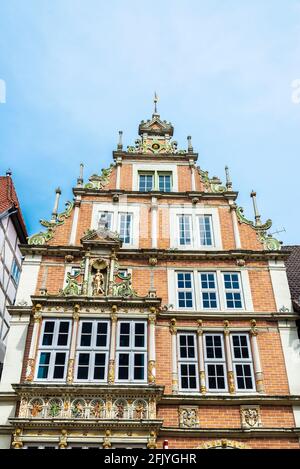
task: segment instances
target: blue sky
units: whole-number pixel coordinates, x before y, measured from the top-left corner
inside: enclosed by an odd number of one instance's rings
[[[85,178],[110,164],[112,150],[116,147],[118,130],[124,130],[124,145],[133,144],[140,120],[151,117],[154,89],[160,97],[159,110],[162,118],[171,121],[175,127],[175,138],[181,147],[186,147],[186,135],[192,135],[194,149],[199,152],[199,166],[223,179],[225,163],[229,165],[235,189],[239,191],[239,201],[249,218],[253,216],[250,192],[256,190],[262,219],[271,218],[273,222],[272,232],[283,227],[287,230],[278,236],[286,244],[300,244],[299,194],[300,154],[300,105],[292,101],[292,82],[300,78],[300,0],[294,0],[225,0],[155,0],[151,2],[111,0],[0,0],[0,79],[6,83],[6,103],[0,103],[0,173],[11,167],[29,233],[40,230],[39,218],[50,218],[54,200],[54,189],[59,185],[63,190],[61,205],[72,196],[71,188],[75,184],[81,160],[85,163]]]

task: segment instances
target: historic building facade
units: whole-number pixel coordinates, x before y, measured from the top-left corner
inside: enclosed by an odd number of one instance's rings
[[[0,396],[1,447],[23,448],[124,447],[162,448],[166,439],[170,448],[299,448],[299,380],[290,390],[290,378],[286,364],[294,352],[288,339],[295,320],[288,288],[284,263],[287,254],[280,249],[280,243],[266,233],[272,222],[262,223],[256,204],[256,193],[252,193],[256,221],[249,221],[235,202],[237,198],[227,167],[225,184],[199,167],[190,136],[185,150],[180,150],[173,139],[173,126],[159,117],[156,105],[152,118],[139,124],[139,137],[134,146],[123,149],[122,132],[110,168],[84,182],[82,165],[72,202],[67,202],[65,212],[58,212],[60,193],[58,188],[51,221],[42,221],[45,230],[29,238],[28,244],[20,247],[25,258],[16,305],[10,308],[12,319]]]
[[[7,308],[15,303],[16,293],[21,271],[22,256],[18,246],[20,242],[23,244],[27,242],[27,232],[20,208],[15,188],[12,179],[11,174],[8,170],[6,176],[0,176],[0,380],[5,352],[10,319]]]

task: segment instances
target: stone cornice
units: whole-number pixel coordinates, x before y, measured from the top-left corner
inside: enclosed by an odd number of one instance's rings
[[[100,189],[79,187],[75,187],[72,189],[75,196],[80,195],[94,195],[98,198],[102,196],[107,196],[124,195],[128,198],[134,198],[138,197],[144,199],[149,199],[149,204],[151,200],[151,197],[155,196],[159,199],[163,199],[167,201],[169,199],[180,199],[185,198],[192,204],[192,199],[196,197],[200,200],[219,199],[232,200],[236,200],[238,196],[238,192],[231,191],[227,192],[215,192],[192,191],[180,192],[171,192],[151,191],[149,192],[131,191],[116,189]]]
[[[166,249],[165,250],[159,249],[124,249],[118,252],[118,258],[142,258],[155,257],[159,260],[216,260],[233,260],[235,261],[241,259],[251,261],[264,260],[264,261],[276,259],[278,260],[282,260],[287,258],[289,254],[287,254],[283,251],[245,250],[241,249],[237,250],[226,250],[222,251],[204,250],[188,250]]]
[[[243,438],[247,439],[252,438],[261,438],[265,437],[274,438],[291,438],[300,436],[300,428],[249,428],[245,429],[225,428],[222,429],[218,428],[201,428],[197,429],[193,428],[192,429],[171,427],[161,427],[160,432],[160,436],[165,437],[167,436],[172,437],[198,437],[196,438],[204,437],[208,437],[216,439],[221,438]]]
[[[155,165],[155,161],[163,161],[169,163],[182,161],[186,161],[187,163],[191,160],[196,162],[198,158],[198,153],[191,152],[183,153],[163,153],[159,154],[147,153],[138,153],[123,151],[113,151],[113,158],[115,162],[119,157],[123,160],[145,161],[149,162],[150,161]]]
[[[145,430],[155,430],[158,434],[163,422],[162,420],[153,420],[147,419],[147,420],[103,419],[95,419],[83,420],[75,418],[73,419],[38,419],[8,418],[9,421],[13,427],[17,427],[23,429],[33,429],[37,430],[42,429],[47,429],[58,430],[64,428],[77,429],[105,430],[110,429],[118,430],[127,429],[135,429],[140,431]],[[1,432],[1,426],[0,428],[0,434]]]
[[[234,250],[190,250],[141,248],[143,249],[122,249],[118,251],[118,259],[125,259],[132,258],[147,259],[150,257],[155,257],[159,260],[221,260],[232,260],[236,261],[242,259],[246,261],[271,260],[284,260],[289,256],[289,252],[285,251],[243,250],[244,249]],[[83,246],[57,245],[29,245],[23,244],[19,246],[23,255],[30,254],[64,257],[67,255],[82,256],[86,251]]]
[[[126,298],[114,296],[106,297],[75,296],[74,296],[41,295],[43,296],[32,296],[31,298],[33,305],[39,304],[43,307],[73,307],[77,304],[82,308],[103,307],[107,307],[115,305],[119,307],[138,307],[142,308],[157,307],[161,304],[161,298],[139,297],[134,297]],[[32,307],[29,305],[17,305],[8,307],[8,310],[11,315],[33,314]]]
[[[10,393],[10,399],[13,395],[18,396],[23,395],[34,396],[54,396],[69,395],[79,397],[83,397],[94,396],[98,397],[105,396],[112,396],[116,397],[118,396],[127,397],[146,396],[151,397],[153,396],[160,399],[163,396],[164,386],[148,385],[149,384],[141,385],[132,385],[134,386],[126,385],[116,385],[112,386],[108,385],[89,385],[76,383],[76,385],[49,384],[31,383],[26,383],[22,384],[13,384],[12,386],[16,393]]]
[[[218,319],[222,320],[226,319],[231,320],[247,320],[252,319],[273,321],[276,322],[280,320],[290,320],[294,321],[299,319],[299,315],[293,313],[267,312],[261,312],[257,311],[253,312],[237,311],[233,312],[223,311],[218,312],[210,311],[212,312],[202,311],[190,311],[172,310],[167,311],[159,311],[158,317],[165,319],[174,317],[178,318],[187,319]]]
[[[271,405],[275,406],[290,405],[290,406],[295,405],[300,406],[300,395],[272,395],[256,394],[234,395],[210,395],[208,394],[204,396],[200,395],[178,395],[164,394],[159,402],[159,405],[186,405],[213,406],[211,405],[220,406],[255,405]]]

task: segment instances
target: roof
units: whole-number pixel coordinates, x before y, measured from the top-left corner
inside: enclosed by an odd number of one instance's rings
[[[298,311],[298,305],[300,310],[300,245],[293,245],[291,246],[282,246],[282,250],[290,251],[290,255],[285,261],[287,272],[288,281],[291,293],[291,296],[295,307]]]
[[[22,243],[27,243],[27,236],[28,236],[24,220],[22,214],[19,202],[15,188],[12,179],[10,175],[0,176],[0,216],[5,213],[10,214],[12,221],[13,222],[19,238]]]

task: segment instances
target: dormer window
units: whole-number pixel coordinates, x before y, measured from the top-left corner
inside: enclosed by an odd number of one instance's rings
[[[139,172],[138,176],[139,178],[139,191],[142,192],[158,191],[163,192],[172,192],[172,172],[151,171],[153,172]]]
[[[142,192],[147,192],[152,191],[154,186],[153,182],[154,178],[154,173],[146,174],[140,174],[139,177],[139,191]]]
[[[172,185],[171,184],[171,174],[165,173],[158,173],[159,187],[159,191],[164,192],[171,192]]]

